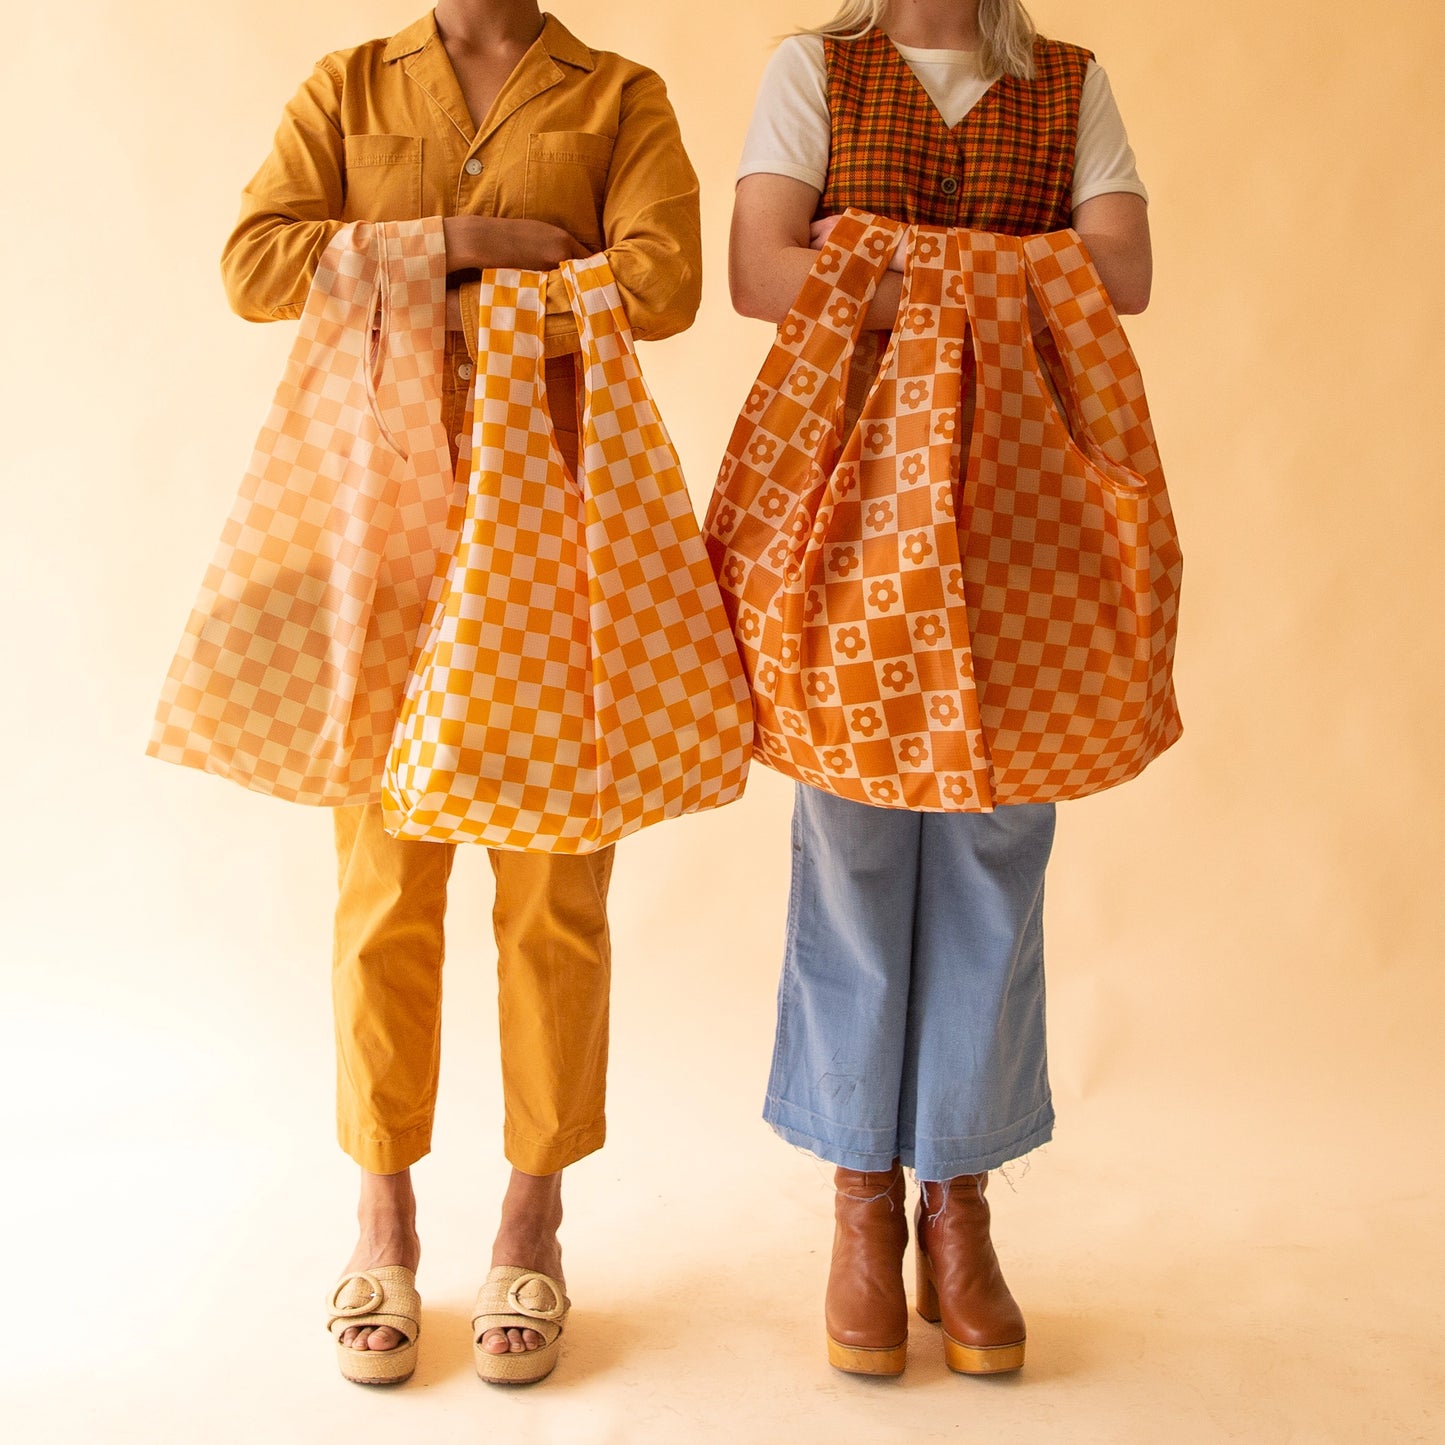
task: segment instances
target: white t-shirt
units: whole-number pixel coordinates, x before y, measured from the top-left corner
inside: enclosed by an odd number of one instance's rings
[[[738,174],[772,173],[800,180],[822,192],[825,188],[831,142],[824,47],[821,36],[800,35],[782,40],[770,60],[761,83]],[[1080,103],[1072,197],[1073,208],[1098,195],[1125,191],[1148,199],[1105,71],[1092,60],[1086,71]],[[977,52],[896,47],[950,128],[957,125],[985,94],[991,84],[981,76]]]

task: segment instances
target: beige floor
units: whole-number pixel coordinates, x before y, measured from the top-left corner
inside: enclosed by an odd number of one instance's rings
[[[635,863],[620,872],[611,1144],[573,1171],[565,1243],[575,1311],[561,1368],[545,1387],[506,1393],[472,1376],[466,1324],[501,1183],[485,926],[486,871],[479,857],[462,863],[454,914],[444,1089],[435,1153],[418,1171],[424,1234],[424,1353],[416,1379],[394,1392],[367,1391],[336,1378],[318,1300],[346,1253],[353,1176],[329,1139],[328,1017],[323,971],[304,955],[244,960],[256,937],[307,937],[324,927],[325,858],[318,848],[315,910],[236,922],[230,958],[203,970],[186,966],[184,939],[159,948],[153,970],[110,976],[93,962],[69,986],[61,973],[23,993],[6,1042],[7,1062],[30,1087],[15,1120],[19,1165],[6,1187],[8,1341],[0,1356],[4,1439],[19,1442],[429,1441],[724,1442],[728,1445],[945,1439],[1157,1445],[1445,1440],[1438,1127],[1426,1060],[1355,1072],[1346,1054],[1285,1036],[1279,1050],[1201,1045],[1188,1018],[1140,1011],[1112,1023],[1058,949],[1053,1066],[1062,1126],[1055,1141],[996,1188],[997,1237],[1030,1323],[1030,1365],[1015,1379],[969,1382],[945,1372],[935,1330],[915,1320],[910,1368],[899,1382],[862,1382],[833,1373],[822,1358],[819,1318],[829,1239],[827,1171],[774,1140],[756,1116],[768,1042],[772,961],[729,968],[721,929],[704,926],[680,960],[681,935],[648,908],[649,889],[667,885],[665,842],[636,842]],[[278,815],[247,799],[232,815],[261,838]],[[781,889],[761,902],[756,936],[774,936]]]

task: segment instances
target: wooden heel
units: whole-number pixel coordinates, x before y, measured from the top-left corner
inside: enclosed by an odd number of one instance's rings
[[[827,1338],[828,1361],[833,1367],[851,1374],[875,1376],[897,1376],[903,1374],[907,1359],[907,1341],[895,1347],[881,1348],[850,1346],[837,1342],[830,1334]]]
[[[944,1332],[945,1362],[952,1372],[968,1375],[989,1375],[1013,1372],[1022,1368],[1025,1358],[1025,1341],[997,1346],[965,1346]]]
[[[915,1246],[916,1256],[916,1287],[915,1310],[927,1322],[936,1324],[941,1321],[941,1312],[937,1290],[935,1285],[931,1266],[925,1254]]]

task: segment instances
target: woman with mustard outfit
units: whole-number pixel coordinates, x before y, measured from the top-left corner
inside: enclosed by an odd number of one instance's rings
[[[1023,1365],[1026,1326],[990,1243],[986,1173],[1046,1142],[1054,1124],[1045,1059],[1042,929],[1043,882],[1055,825],[1052,804],[1005,806],[990,814],[912,812],[863,805],[799,784],[794,805],[792,894],[766,1118],[780,1135],[835,1164],[835,1238],[824,1313],[829,1359],[845,1372],[896,1375],[906,1364],[908,1311],[901,1267],[908,1238],[903,1167],[913,1167],[921,1195],[915,1222],[919,1314],[943,1325],[946,1362],[961,1374],[1001,1373]],[[836,216],[850,207],[909,223],[1028,235],[1072,227],[1082,234],[1118,312],[1142,312],[1148,300],[1152,269],[1146,199],[1106,77],[1086,50],[1038,37],[1019,0],[850,0],[831,23],[784,41],[769,65],[748,138],[735,200],[730,266],[734,304],[743,314],[780,323],[787,315]],[[903,258],[897,255],[874,296],[849,379],[847,426],[856,418],[897,317]]]
[[[297,319],[321,253],[344,223],[443,216],[450,290],[444,411],[457,462],[468,460],[477,292],[464,281],[491,266],[551,271],[563,260],[605,251],[636,337],[661,338],[688,327],[699,303],[701,257],[697,183],[661,80],[641,66],[582,44],[532,0],[439,0],[435,10],[396,35],[325,56],[285,110],[271,155],[245,190],[240,220],[225,249],[222,269],[233,309],[251,321]],[[420,1255],[409,1166],[429,1151],[438,1068],[443,917],[453,846],[390,838],[378,804],[335,810],[340,897],[335,920],[334,981],[340,1144],[361,1165],[360,1238],[328,1305],[343,1375],[364,1384],[405,1380],[415,1366],[420,1315],[414,1277]],[[513,1168],[474,1325],[478,1374],[497,1383],[539,1380],[555,1366],[566,1309],[559,1240],[562,1169],[603,1144],[610,960],[606,907],[611,848],[583,856],[493,852],[506,1155]],[[559,275],[549,285],[546,334],[548,403],[566,462],[575,465],[578,427],[577,336]]]

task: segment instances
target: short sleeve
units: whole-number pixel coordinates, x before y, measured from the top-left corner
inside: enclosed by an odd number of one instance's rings
[[[777,174],[797,179],[823,192],[826,183],[831,145],[831,124],[827,99],[826,70],[822,38],[816,36],[789,36],[778,45],[764,72],[739,167],[738,178],[757,173]]]
[[[1080,104],[1071,205],[1076,208],[1085,201],[1103,194],[1125,192],[1139,195],[1147,201],[1148,193],[1138,175],[1134,156],[1106,72],[1095,62],[1091,61],[1085,76]]]

